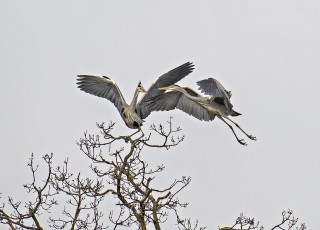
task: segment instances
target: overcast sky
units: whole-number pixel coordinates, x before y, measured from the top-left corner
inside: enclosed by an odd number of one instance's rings
[[[196,81],[210,77],[216,78],[233,94],[232,101],[235,109],[244,115],[234,118],[248,133],[258,136],[258,142],[251,141],[238,131],[239,135],[247,140],[248,146],[241,146],[235,139],[230,129],[222,121],[201,122],[180,111],[152,113],[146,120],[144,126],[146,130],[153,123],[165,122],[170,116],[174,116],[174,124],[181,126],[187,140],[171,151],[149,151],[143,155],[152,164],[166,164],[166,176],[173,179],[185,175],[192,177],[191,185],[181,193],[181,200],[189,202],[189,207],[182,212],[184,217],[198,218],[201,225],[211,229],[232,224],[235,218],[242,212],[259,220],[267,227],[280,222],[282,209],[291,208],[310,229],[317,229],[320,225],[319,213],[320,205],[319,105],[317,101],[320,96],[320,5],[319,1],[271,0],[267,1],[227,0],[189,1],[146,1],[16,1],[2,0],[0,4],[0,72],[1,80],[0,103],[0,142],[1,146],[0,177],[0,188],[4,198],[9,195],[20,198],[23,190],[22,186],[30,177],[26,164],[32,151],[40,164],[42,155],[53,152],[56,165],[70,157],[73,170],[78,171],[89,165],[88,159],[82,156],[75,143],[85,130],[98,133],[95,122],[117,121],[116,133],[127,134],[133,132],[125,126],[112,103],[82,92],[76,86],[76,74],[106,75],[117,82],[127,101],[131,100],[139,79],[146,89],[162,74],[188,61],[195,63],[195,71],[179,83],[196,89]],[[173,229],[168,222],[165,229]]]

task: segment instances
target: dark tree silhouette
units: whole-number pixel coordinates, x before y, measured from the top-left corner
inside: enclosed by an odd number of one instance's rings
[[[293,211],[289,209],[290,210],[284,211],[282,213],[282,219],[280,223],[271,228],[271,230],[288,230],[292,229],[301,230],[306,230],[306,225],[303,223],[299,225],[298,224],[298,218],[293,217]],[[263,230],[264,228],[261,224],[261,227],[259,221],[255,221],[255,220],[256,219],[247,217],[242,214],[240,214],[240,215],[236,220],[234,224],[230,227],[227,227],[219,228],[219,230],[249,230],[254,229]]]
[[[129,227],[137,229],[145,229],[150,226],[155,229],[160,229],[161,224],[166,221],[170,213],[178,215],[178,208],[185,208],[187,204],[180,201],[178,195],[190,182],[192,178],[184,176],[180,179],[174,180],[164,188],[155,188],[156,175],[164,170],[166,166],[160,165],[155,168],[150,168],[147,162],[141,157],[141,153],[144,148],[163,148],[167,149],[176,146],[184,140],[184,136],[178,136],[181,129],[172,127],[172,118],[167,123],[167,129],[161,124],[157,126],[152,124],[149,136],[140,136],[136,138],[132,136],[114,136],[112,133],[115,123],[105,124],[97,124],[100,131],[100,135],[85,134],[77,143],[82,151],[91,163],[90,167],[93,173],[93,177],[82,177],[80,173],[76,174],[70,172],[68,159],[61,166],[53,167],[53,154],[43,156],[48,169],[47,177],[40,183],[36,175],[38,167],[35,163],[33,154],[28,164],[32,174],[32,182],[24,185],[28,193],[35,194],[34,201],[16,202],[10,196],[7,204],[0,207],[0,222],[12,229],[45,229],[46,222],[42,223],[40,216],[45,213],[50,214],[47,220],[49,227],[56,229],[102,229],[124,227]],[[63,200],[65,201],[61,217],[55,218],[51,213]],[[115,199],[117,204],[113,207],[104,207],[106,197]],[[156,138],[159,143],[152,143],[151,139],[152,135],[157,135],[162,139]],[[185,222],[181,221],[176,224],[183,226]],[[104,212],[109,209],[108,213]]]
[[[62,165],[53,166],[53,154],[47,154],[43,158],[47,168],[46,176],[40,174],[32,153],[28,163],[32,178],[31,182],[23,185],[32,198],[28,201],[16,201],[10,196],[7,202],[0,205],[0,225],[7,225],[11,230],[18,229],[81,229],[93,229],[97,230],[126,228],[143,230],[150,229],[159,230],[169,216],[175,216],[177,223],[172,228],[183,230],[203,230],[207,227],[200,227],[196,219],[193,225],[190,219],[182,219],[179,215],[179,208],[186,208],[188,204],[179,200],[178,195],[191,181],[190,177],[183,176],[179,179],[173,180],[165,187],[159,189],[156,185],[157,177],[165,168],[164,164],[153,168],[142,158],[142,151],[146,148],[160,148],[169,149],[176,146],[182,142],[184,138],[179,127],[173,128],[171,117],[165,125],[152,125],[148,136],[138,136],[139,134],[124,136],[116,136],[112,134],[115,123],[105,124],[96,124],[100,132],[97,136],[86,133],[77,143],[81,151],[90,162],[89,166],[92,176],[83,176],[83,173],[74,173],[70,171],[70,163],[66,159]],[[233,226],[218,228],[222,230],[243,229],[263,229],[254,220],[240,215]],[[291,211],[281,213],[283,218],[281,223],[271,229],[290,229],[297,224],[298,219],[294,218]],[[306,230],[303,223],[298,230]],[[110,206],[110,200],[115,201]],[[41,180],[37,178],[42,176]]]

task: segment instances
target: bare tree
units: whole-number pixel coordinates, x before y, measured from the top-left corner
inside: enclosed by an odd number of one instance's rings
[[[95,230],[128,228],[145,230],[149,228],[159,230],[169,216],[175,216],[177,222],[175,228],[182,230],[203,230],[207,227],[200,227],[197,220],[193,222],[187,218],[183,219],[179,215],[180,208],[185,208],[189,204],[179,200],[178,195],[191,182],[191,178],[186,176],[173,180],[165,187],[160,188],[156,186],[157,177],[165,168],[164,164],[152,168],[145,160],[141,153],[148,148],[169,149],[176,146],[182,142],[184,138],[179,127],[173,128],[171,117],[165,125],[151,125],[150,133],[146,136],[135,133],[134,135],[120,136],[113,135],[113,129],[116,123],[104,124],[97,124],[100,133],[96,135],[86,133],[77,143],[81,151],[89,161],[90,176],[70,171],[70,164],[67,158],[62,165],[53,166],[53,154],[48,154],[43,157],[47,171],[46,175],[39,179],[40,172],[32,154],[28,163],[32,178],[31,182],[24,185],[30,200],[17,202],[10,196],[7,202],[0,205],[0,225],[8,226],[10,230],[23,229],[75,229]],[[264,229],[252,219],[240,215],[233,226],[221,228],[219,230],[252,229]],[[283,218],[281,223],[275,226],[272,230],[281,229],[290,229],[297,224],[298,219],[294,218],[290,210],[282,214]],[[304,224],[297,230],[306,230]],[[283,227],[288,224],[287,228]]]
[[[3,203],[0,207],[0,223],[7,225],[12,229],[43,229],[43,228],[39,221],[39,217],[43,211],[49,212],[52,207],[58,203],[53,197],[58,193],[50,189],[50,180],[52,173],[52,154],[44,156],[43,158],[46,163],[48,167],[48,174],[46,178],[41,185],[37,184],[36,173],[39,167],[34,165],[34,159],[32,154],[29,161],[28,166],[30,168],[32,175],[32,182],[24,185],[28,193],[32,193],[36,195],[33,201],[29,201],[22,203],[21,201],[15,202],[12,197],[9,197],[7,204],[10,210],[10,213],[7,212],[6,205]]]
[[[299,225],[298,226],[298,221],[299,219],[294,217],[293,215],[293,211],[289,209],[290,210],[284,211],[282,213],[282,219],[280,223],[271,228],[271,230],[289,230],[295,228],[293,229],[300,230],[306,230],[306,226],[303,222]],[[246,230],[257,229],[262,230],[265,228],[261,225],[260,227],[260,223],[253,218],[247,217],[242,214],[240,214],[240,215],[236,220],[234,224],[230,227],[223,227],[218,229],[221,230]]]
[[[151,168],[141,157],[142,149],[147,148],[163,148],[167,149],[176,146],[184,140],[184,136],[179,136],[180,128],[173,128],[171,117],[166,126],[162,125],[151,125],[151,133],[146,137],[142,135],[136,138],[132,135],[126,136],[114,136],[112,133],[115,123],[105,124],[97,124],[100,131],[100,135],[85,134],[77,143],[80,149],[91,162],[90,167],[94,176],[84,177],[79,173],[75,174],[70,172],[68,159],[61,165],[54,168],[52,162],[53,154],[43,156],[48,169],[47,177],[42,182],[38,182],[36,173],[39,166],[34,166],[34,158],[32,154],[28,165],[32,173],[32,183],[24,185],[28,192],[36,195],[33,201],[23,202],[14,202],[10,196],[8,202],[0,207],[0,223],[7,225],[12,229],[43,229],[47,223],[41,223],[39,216],[48,212],[48,226],[54,229],[106,229],[111,227],[115,229],[121,226],[145,230],[149,225],[156,229],[161,229],[161,225],[166,221],[170,213],[178,213],[178,209],[187,207],[187,203],[179,201],[178,195],[191,181],[190,177],[183,176],[179,179],[174,180],[164,188],[157,188],[154,184],[157,175],[165,169],[165,165],[159,165],[155,168]],[[56,218],[51,213],[54,207],[58,205],[58,199],[60,203],[65,199],[65,204],[62,211],[62,216]],[[106,210],[104,201],[108,198],[115,198],[116,206],[109,209],[109,213],[101,212],[101,209]],[[155,135],[161,138],[158,143],[153,143],[150,138]],[[182,221],[177,224],[183,226]]]

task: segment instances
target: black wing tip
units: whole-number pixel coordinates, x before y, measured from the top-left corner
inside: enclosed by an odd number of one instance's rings
[[[193,63],[194,62],[189,62],[191,61],[187,62],[181,66],[187,66],[190,71],[192,72],[194,70],[195,66]]]
[[[78,86],[79,87],[84,84],[89,77],[92,77],[89,75],[77,75],[78,78],[76,80],[78,81],[76,83]]]
[[[86,75],[77,75],[78,78],[75,80],[77,80],[76,84],[81,84],[84,80],[86,77]]]
[[[75,80],[77,80],[77,84],[79,84],[83,82],[85,82],[93,78],[94,77],[96,76],[88,75],[77,75],[78,78]]]
[[[103,75],[103,76],[87,75],[77,75],[78,78],[76,79],[78,82],[79,85],[82,81],[84,83],[89,82],[93,82],[98,80],[99,81],[103,80],[112,81],[111,78],[108,77]]]
[[[78,78],[104,78],[110,80],[112,80],[110,78],[104,75],[100,76],[90,75],[77,75]]]
[[[188,71],[186,72],[190,73],[194,70],[194,66],[195,66],[192,62],[188,61],[190,62],[187,62],[181,65],[174,69],[179,70]]]
[[[187,62],[184,64],[182,65],[185,65],[194,66],[193,62],[187,61],[189,62]]]
[[[87,75],[83,74],[82,75],[78,75],[76,76],[80,78],[91,77],[96,77],[92,75]]]

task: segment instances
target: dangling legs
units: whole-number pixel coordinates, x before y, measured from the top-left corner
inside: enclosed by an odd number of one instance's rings
[[[142,136],[136,139],[139,139],[143,137],[144,137],[144,133],[141,128],[141,126],[140,126],[137,131],[130,135],[129,137],[131,137],[139,132],[143,133],[142,134]]]
[[[243,139],[239,139],[236,134],[232,126],[224,120],[221,116],[216,116],[223,121],[223,122],[227,124],[232,131],[238,142],[243,145],[247,145],[245,141]]]
[[[131,137],[137,133],[140,132],[140,127],[138,130],[129,136],[130,137]]]
[[[246,136],[252,140],[257,140],[256,137],[253,136],[248,134],[236,123],[229,118],[227,116],[226,119],[228,119],[230,121],[240,129]]]
[[[142,134],[138,139],[139,139],[143,138],[145,134],[144,133],[142,129],[141,130],[141,125],[139,128],[139,132],[140,130]]]

